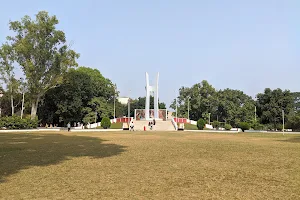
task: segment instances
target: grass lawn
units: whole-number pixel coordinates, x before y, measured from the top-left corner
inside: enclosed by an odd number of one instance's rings
[[[79,133],[73,132],[20,134],[6,133],[0,133],[0,199],[300,199],[300,136],[294,135],[243,133],[236,134],[216,133],[159,132],[158,132],[124,132]]]
[[[121,122],[115,122],[117,123],[112,123],[110,127],[110,129],[123,129],[123,123]],[[104,128],[100,126],[98,127],[96,128],[98,129],[102,129]]]
[[[198,129],[197,125],[193,125],[193,124],[186,123],[185,125],[184,123],[184,129],[187,130],[198,130]]]

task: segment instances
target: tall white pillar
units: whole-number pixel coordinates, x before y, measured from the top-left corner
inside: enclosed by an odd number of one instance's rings
[[[156,82],[154,94],[154,118],[157,119],[159,118],[159,112],[158,97],[158,85],[159,77],[159,73],[157,73]]]
[[[146,73],[146,94],[145,111],[145,116],[146,120],[149,120],[150,118],[149,114],[150,106],[150,96],[152,91],[154,94],[154,118],[157,119],[159,118],[159,114],[158,97],[158,88],[159,72],[157,75],[156,79],[156,83],[154,87],[149,85],[149,76],[147,72]]]
[[[146,74],[146,95],[145,110],[145,119],[148,120],[149,120],[149,116],[150,100],[150,93],[149,78],[147,71]]]

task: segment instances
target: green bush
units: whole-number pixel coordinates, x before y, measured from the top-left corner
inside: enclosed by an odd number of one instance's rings
[[[214,128],[218,129],[220,125],[219,121],[213,121],[212,124]]]
[[[264,125],[256,122],[257,123],[254,123],[250,126],[255,130],[264,130]]]
[[[201,118],[197,121],[197,126],[199,130],[203,130],[205,126],[205,120]]]
[[[281,124],[276,124],[276,128],[278,131],[282,131],[283,125]]]
[[[264,124],[265,130],[269,131],[267,130],[274,130],[274,125],[272,124],[265,124],[265,126]]]
[[[245,130],[249,130],[250,128],[250,124],[246,122],[240,122],[239,124],[239,128],[241,128],[244,133]]]
[[[4,117],[0,118],[0,128],[11,129],[28,129],[37,128],[38,124],[38,122],[37,118],[33,120],[32,120],[29,118],[24,118],[22,119],[18,116],[12,116],[8,117]]]
[[[229,124],[225,124],[225,127],[224,125],[225,130],[231,130],[232,128],[233,127]]]
[[[105,129],[110,128],[111,124],[110,119],[106,117],[105,117],[103,118],[102,118],[101,122],[101,126]]]

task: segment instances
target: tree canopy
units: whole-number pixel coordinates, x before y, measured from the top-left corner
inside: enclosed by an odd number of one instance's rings
[[[297,127],[297,120],[300,115],[299,110],[299,105],[300,93],[292,93],[288,90],[277,89],[273,90],[266,88],[264,92],[256,95],[257,99],[256,100],[240,91],[231,89],[217,90],[205,80],[190,87],[181,87],[179,90],[179,96],[177,97],[178,105],[177,109],[178,113],[178,117],[187,117],[188,103],[190,106],[190,119],[196,120],[203,118],[207,120],[210,114],[211,121],[217,121],[227,123],[233,126],[237,126],[242,122],[246,122],[252,125],[253,127],[259,124],[264,124],[270,129],[279,129],[282,124],[283,117],[282,114],[283,110],[285,114],[285,119],[287,123],[287,128]],[[175,99],[170,107],[175,110]],[[255,109],[257,110],[256,115],[255,114]],[[300,122],[298,122],[299,126],[300,129]]]
[[[60,81],[63,74],[71,67],[77,66],[76,59],[80,56],[75,51],[71,50],[67,43],[64,31],[56,30],[56,26],[59,22],[56,16],[49,16],[46,11],[41,11],[36,16],[35,21],[28,16],[23,17],[20,21],[10,21],[9,26],[10,30],[14,32],[15,35],[7,37],[9,44],[13,49],[15,61],[20,65],[26,78],[32,104],[31,117],[34,118],[37,111],[37,107],[41,97],[45,94],[46,91],[57,85]]]
[[[57,123],[62,122],[68,123],[69,121],[74,122],[79,122],[83,121],[89,123],[104,117],[113,117],[113,103],[115,90],[112,82],[108,79],[104,78],[99,70],[85,67],[80,67],[77,69],[71,69],[63,76],[62,83],[58,86],[47,91],[40,105],[39,117],[45,120],[44,122],[52,123],[56,122]]]

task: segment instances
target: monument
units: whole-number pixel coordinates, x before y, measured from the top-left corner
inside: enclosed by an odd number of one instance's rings
[[[146,73],[146,88],[145,86],[146,92],[145,109],[135,109],[135,111],[134,118],[137,120],[153,120],[153,119],[157,120],[161,120],[166,121],[167,119],[167,109],[159,109],[158,89],[158,87],[159,73],[157,73],[155,84],[154,86],[149,84],[149,76],[147,72]],[[154,98],[154,109],[150,109],[150,97],[153,96]]]
[[[157,73],[156,79],[155,86],[150,86],[149,81],[149,76],[147,72],[146,73],[146,94],[145,111],[145,118],[146,120],[155,119],[159,119],[159,114],[158,97],[158,87],[159,73]],[[150,116],[150,99],[151,93],[153,93],[154,99],[154,111],[153,116]]]

